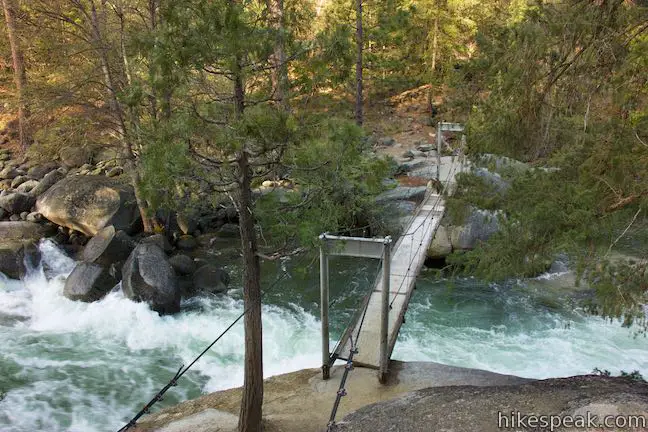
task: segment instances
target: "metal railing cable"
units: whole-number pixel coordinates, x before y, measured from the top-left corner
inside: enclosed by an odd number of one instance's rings
[[[344,372],[342,376],[331,412],[327,426],[327,432],[333,432],[336,425],[335,420],[339,406],[343,397],[348,395],[345,387],[348,376],[353,367],[353,356],[358,353],[358,344],[359,338],[365,319],[368,308],[365,308],[363,313],[357,330],[355,340],[351,334],[350,336],[351,346],[349,350],[349,355],[346,363],[344,367]]]
[[[351,346],[349,350],[349,354],[342,378],[340,382],[327,427],[327,432],[334,432],[336,425],[335,419],[340,404],[343,397],[348,395],[345,386],[349,373],[353,368],[353,356],[358,353],[358,344],[361,331],[368,308],[365,307],[354,339],[351,333],[349,336]],[[431,209],[436,209],[442,197],[445,193],[448,185],[455,172],[457,167],[454,158],[452,165],[442,189],[436,198],[434,203]],[[409,276],[412,264],[414,259],[411,252],[414,247],[411,247],[408,267],[405,275],[404,275],[398,290],[389,305],[390,309],[401,290],[405,281]],[[401,236],[401,241],[408,236],[414,241],[414,234],[423,227],[428,218],[427,215],[414,230]],[[418,247],[413,255],[416,257],[423,243],[423,239],[432,228],[432,224],[429,224],[421,238]],[[409,219],[408,226],[414,221],[416,213]],[[343,338],[341,337],[334,351],[336,353]],[[349,327],[356,317],[353,316]],[[431,211],[429,216],[433,217],[433,211]],[[427,195],[423,202],[427,200]]]
[[[411,241],[410,254],[408,261],[408,265],[405,276],[403,275],[400,285],[389,304],[390,308],[398,297],[408,277],[410,277],[410,273],[413,262],[423,244],[423,240],[427,234],[432,228],[432,224],[429,224],[422,235],[418,246],[416,252],[412,253],[413,249],[414,234],[422,227],[424,226],[429,217],[425,217],[414,230],[403,235],[403,237],[410,236]],[[432,209],[436,209],[442,197],[445,194],[448,184],[456,171],[457,165],[454,161],[444,183],[443,181],[443,187],[432,205]],[[432,210],[429,215],[430,217],[434,217]]]
[[[144,415],[149,413],[152,406],[156,403],[163,400],[164,394],[172,387],[176,386],[179,379],[188,372],[191,367],[201,358],[219,341],[251,310],[252,306],[249,306],[224,330],[187,366],[182,365],[168,383],[163,387],[159,391],[128,423],[118,430],[118,432],[124,432],[135,426],[138,420]],[[288,276],[288,272],[284,270],[281,276],[277,277],[261,294],[261,299],[276,287],[283,280]],[[314,261],[308,267],[312,266]],[[305,263],[304,259],[301,263]]]

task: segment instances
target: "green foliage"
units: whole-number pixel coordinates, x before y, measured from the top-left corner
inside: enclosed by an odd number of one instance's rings
[[[504,204],[504,192],[499,190],[482,178],[469,172],[457,174],[457,188],[454,193],[447,202],[446,211],[446,216],[452,225],[461,225],[468,215],[469,207],[473,206],[481,209],[490,210],[496,210],[501,209]]]
[[[480,24],[477,55],[462,64],[452,78],[453,98],[468,117],[468,142],[472,153],[493,153],[530,161],[532,165],[548,167],[507,174],[512,183],[505,197],[485,190],[483,182],[465,175],[460,179],[457,196],[449,202],[450,213],[458,214],[469,205],[501,211],[504,218],[501,232],[473,251],[452,257],[451,261],[465,270],[493,279],[534,275],[544,270],[556,253],[567,252],[581,277],[598,293],[589,311],[613,319],[620,318],[626,326],[635,323],[646,326],[642,305],[646,303],[648,280],[645,270],[646,248],[636,243],[645,231],[645,210],[648,203],[648,151],[647,138],[648,88],[634,77],[646,64],[646,33],[639,30],[647,8],[622,2],[532,3],[506,18]],[[624,250],[637,255],[640,260],[632,264],[609,258],[610,251]],[[624,238],[635,244],[631,248],[624,246]]]
[[[648,262],[631,259],[618,259],[614,260],[604,259],[589,267],[586,273],[585,278],[589,285],[596,289],[596,300],[588,304],[588,311],[594,314],[622,320],[623,325],[629,327],[636,324],[644,334],[648,329],[648,324],[646,317],[645,305],[648,301]]]
[[[623,378],[629,379],[633,381],[642,382],[646,382],[645,378],[642,375],[639,371],[636,370],[632,372],[621,371],[619,376]],[[602,370],[598,368],[594,368],[592,372],[593,374],[602,376],[607,377],[611,377],[612,375],[610,371],[606,369]]]
[[[38,130],[34,135],[34,144],[27,149],[27,156],[33,159],[41,161],[49,161],[58,159],[60,150],[65,147],[80,147],[86,144],[83,138],[85,128],[87,127],[87,119],[83,119],[76,117],[64,116],[55,123],[46,128]]]
[[[179,116],[174,116],[172,120],[159,124],[149,130],[148,133],[140,132],[140,139],[144,142],[142,146],[143,152],[140,158],[140,170],[142,179],[141,190],[145,198],[149,201],[152,213],[158,209],[177,210],[183,209],[186,204],[185,198],[191,186],[182,181],[192,165],[189,159],[187,144],[187,136],[190,132],[187,127],[188,122],[186,118]]]
[[[306,247],[315,245],[320,233],[347,231],[364,226],[379,231],[382,221],[374,203],[375,196],[383,190],[382,181],[388,174],[388,162],[367,153],[368,148],[360,128],[347,120],[329,119],[301,126],[299,143],[289,149],[284,161],[289,171],[289,177],[295,184],[295,190],[290,192],[277,191],[262,196],[257,203],[257,213],[265,239],[274,244],[299,244]]]

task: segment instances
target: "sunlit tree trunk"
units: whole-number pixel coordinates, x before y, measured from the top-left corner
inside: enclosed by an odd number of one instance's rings
[[[362,21],[363,15],[362,11],[363,5],[362,0],[356,0],[356,45],[357,49],[356,68],[356,91],[355,114],[356,123],[361,126],[364,120],[363,107],[363,25]]]
[[[26,149],[30,141],[27,122],[29,115],[28,107],[26,102],[25,93],[27,82],[23,55],[17,33],[15,21],[15,5],[13,0],[2,0],[6,24],[7,33],[10,45],[12,55],[14,80],[18,99],[18,117],[19,143],[22,149]]]
[[[273,97],[283,109],[288,110],[289,106],[288,94],[289,88],[288,72],[287,61],[285,52],[284,19],[284,0],[266,0],[266,5],[268,12],[270,23],[270,28],[275,31],[275,38],[273,52],[269,60],[272,66],[272,85]]]
[[[131,137],[129,136],[123,110],[120,102],[118,98],[118,90],[111,70],[107,44],[103,36],[103,29],[104,9],[98,11],[94,1],[90,1],[90,22],[94,47],[98,55],[100,63],[108,93],[108,104],[115,119],[118,132],[119,132],[122,143],[124,158],[124,168],[129,173],[143,224],[143,228],[145,232],[153,232],[153,227],[152,220],[148,214],[148,204],[141,194],[140,186],[141,180],[132,146]]]
[[[243,275],[243,291],[244,307],[247,312],[244,318],[245,348],[244,371],[244,383],[239,418],[239,432],[260,432],[262,428],[263,376],[262,326],[261,305],[260,266],[258,254],[251,186],[253,173],[249,161],[247,145],[245,144],[237,156],[238,174],[238,198],[239,224],[244,268]],[[234,94],[235,110],[237,118],[241,118],[245,109],[245,90],[241,67],[241,57],[237,54],[234,75]]]

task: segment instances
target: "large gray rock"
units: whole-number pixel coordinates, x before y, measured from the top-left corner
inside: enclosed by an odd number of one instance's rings
[[[35,202],[35,198],[30,195],[18,192],[14,192],[0,197],[0,207],[7,211],[8,213],[13,214],[19,214],[23,212],[29,212],[33,206]]]
[[[0,243],[4,241],[11,242],[15,241],[22,242],[29,242],[34,243],[39,241],[40,239],[52,234],[52,230],[48,227],[36,223],[28,222],[7,222],[0,222]]]
[[[42,179],[45,175],[54,170],[58,168],[58,165],[54,162],[50,162],[43,165],[38,165],[33,167],[28,170],[27,174],[31,177],[35,179]]]
[[[196,268],[194,261],[188,256],[183,254],[177,254],[169,259],[169,262],[174,269],[178,274],[184,275],[188,275],[193,274]]]
[[[37,186],[38,188],[39,182],[36,180],[27,180],[27,181],[19,185],[16,189],[16,191],[22,193],[26,194],[30,194]]]
[[[506,193],[510,187],[510,183],[502,178],[498,173],[492,172],[485,168],[476,168],[472,171],[474,175],[482,179],[486,184],[490,186],[496,191],[500,193]]]
[[[470,213],[462,226],[450,226],[450,241],[454,250],[470,250],[475,248],[479,242],[486,241],[490,236],[499,231],[500,226],[498,213],[479,209],[471,208]]]
[[[126,297],[135,301],[148,303],[152,309],[162,314],[170,314],[179,312],[181,292],[178,286],[177,277],[164,252],[159,246],[153,243],[142,243],[135,248],[124,265],[122,272],[122,289]]]
[[[53,232],[47,227],[36,223],[26,222],[0,222],[0,271],[9,277],[15,279],[20,279],[25,275],[28,267],[36,265],[40,259],[40,253],[35,244],[40,240]]]
[[[193,290],[197,293],[222,293],[227,291],[230,280],[228,273],[218,267],[211,265],[203,265],[194,272],[193,277]]]
[[[139,226],[140,216],[132,187],[119,181],[101,176],[70,176],[58,182],[38,198],[36,205],[38,211],[47,219],[57,224],[82,232],[87,235],[92,236],[106,226],[113,225],[116,230],[123,230],[127,232],[133,232]]]
[[[89,240],[81,254],[81,260],[87,262],[94,263],[105,268],[109,268],[112,264],[125,261],[129,256],[135,246],[134,242],[127,234],[122,231],[116,231],[112,225],[102,229],[94,236]]]
[[[66,280],[63,293],[68,299],[77,301],[90,302],[99,300],[105,296],[119,282],[110,273],[110,271],[102,266],[91,262],[79,262]]]
[[[480,165],[484,165],[490,168],[494,171],[498,171],[509,170],[518,173],[526,172],[531,169],[526,163],[504,156],[486,153],[478,156],[475,159],[476,163]]]
[[[167,237],[162,234],[156,234],[146,237],[140,240],[140,243],[149,243],[154,244],[163,249],[165,253],[170,253],[173,251],[173,247],[167,238]]]
[[[25,175],[19,175],[12,180],[11,184],[11,188],[15,189],[16,188],[25,182],[29,180],[29,177]]]
[[[37,197],[43,194],[58,182],[65,178],[65,169],[61,168],[62,169],[56,169],[46,174],[35,188],[31,192],[32,195]]]
[[[13,279],[20,279],[24,277],[29,267],[35,267],[40,260],[40,252],[34,243],[17,241],[0,240],[0,272]]]
[[[410,161],[407,161],[400,164],[399,165],[396,171],[396,174],[405,174],[417,169],[421,168],[429,164],[429,162],[422,158],[417,158]],[[418,156],[411,151],[410,151],[413,158]]]
[[[11,165],[6,167],[0,171],[0,179],[5,179],[12,180],[22,174],[21,173],[21,172],[15,168],[16,167]]]
[[[449,237],[448,229],[444,226],[440,225],[437,230],[430,246],[427,252],[427,257],[432,259],[436,259],[443,258],[452,253],[452,244]]]
[[[176,245],[178,249],[186,251],[190,251],[195,249],[198,247],[198,243],[194,237],[190,235],[183,235],[178,239]]]
[[[85,147],[65,147],[59,152],[59,156],[63,164],[68,167],[72,168],[81,166],[91,161],[91,154],[90,150]]]
[[[621,378],[609,378],[594,376],[579,376],[566,378],[550,379],[523,384],[488,387],[462,386],[428,388],[408,393],[393,399],[366,406],[339,420],[334,430],[338,432],[372,432],[381,431],[424,432],[433,431],[456,432],[499,432],[503,430],[550,431],[549,425],[541,428],[538,419],[533,426],[529,421],[530,416],[544,416],[549,422],[550,416],[555,416],[555,420],[573,418],[570,427],[554,425],[554,431],[584,430],[645,430],[642,423],[639,428],[601,428],[605,415],[628,419],[632,416],[645,420],[648,415],[648,384]],[[574,418],[595,418],[597,427],[574,428]],[[518,423],[523,415],[525,423]]]

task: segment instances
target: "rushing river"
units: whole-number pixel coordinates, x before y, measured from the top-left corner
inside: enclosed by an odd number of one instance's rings
[[[0,275],[0,393],[5,394],[0,403],[0,431],[115,431],[163,386],[182,364],[188,363],[241,313],[240,268],[232,264],[226,268],[232,274],[233,286],[228,296],[196,298],[184,303],[182,314],[161,317],[143,305],[126,300],[117,289],[101,301],[90,304],[70,301],[62,296],[64,280],[75,264],[48,241],[42,243],[43,263],[22,282],[8,280]],[[426,360],[523,376],[541,378],[590,373],[596,367],[614,372],[637,370],[648,376],[648,340],[617,324],[581,314],[568,305],[570,296],[556,288],[558,275],[498,285],[471,280],[438,281],[432,272],[422,273],[393,357],[402,360]],[[264,298],[264,355],[266,376],[320,365],[318,305],[319,295],[317,262],[297,258],[263,265],[264,286],[271,286],[278,276],[286,276]],[[243,331],[241,323],[233,328],[167,395],[161,406],[172,404],[207,392],[242,385]],[[376,274],[376,264],[368,260],[332,260],[332,323],[334,336],[339,334]]]

